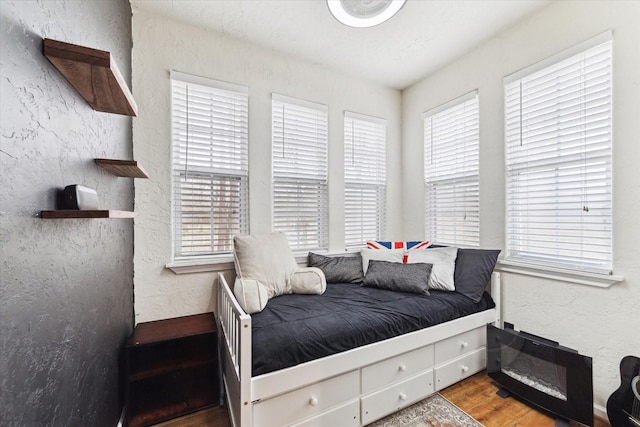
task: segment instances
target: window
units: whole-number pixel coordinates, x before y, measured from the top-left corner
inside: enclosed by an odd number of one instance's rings
[[[328,140],[328,110],[326,106],[274,94],[272,101],[272,155],[273,193],[273,230],[285,233],[293,250],[315,250],[328,248],[328,216],[327,195],[328,167],[327,152]]]
[[[424,114],[424,153],[426,238],[434,243],[470,247],[479,246],[479,125],[478,92],[472,92]]]
[[[233,249],[233,235],[247,233],[248,165],[247,155],[248,145],[248,93],[247,88],[171,71],[172,88],[173,168],[174,252],[174,259],[199,257],[230,253]]]
[[[506,78],[505,83],[505,129],[507,173],[507,260],[596,273],[610,273],[612,268],[612,115],[611,59],[612,45],[610,34],[605,34]]]
[[[345,213],[345,244],[347,248],[362,247],[366,241],[383,239],[384,233],[386,189],[386,120],[361,115],[345,111],[344,132]]]

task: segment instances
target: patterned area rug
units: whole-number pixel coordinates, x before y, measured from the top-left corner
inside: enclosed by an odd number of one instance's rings
[[[366,426],[368,427],[484,427],[480,423],[454,405],[438,393],[435,394],[413,405]]]

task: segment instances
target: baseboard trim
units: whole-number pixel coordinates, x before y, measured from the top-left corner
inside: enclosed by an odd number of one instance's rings
[[[594,403],[594,415],[599,418],[608,422],[609,422],[605,407],[601,405],[597,404]]]
[[[116,426],[117,427],[123,427],[125,424],[125,407],[123,406],[121,413],[120,418]]]

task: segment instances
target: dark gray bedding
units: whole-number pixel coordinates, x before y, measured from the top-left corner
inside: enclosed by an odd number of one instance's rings
[[[252,375],[256,376],[386,339],[495,307],[494,302],[486,291],[478,303],[459,293],[431,290],[429,295],[422,295],[363,287],[357,284],[329,283],[323,295],[284,295],[271,299],[263,311],[252,315]]]

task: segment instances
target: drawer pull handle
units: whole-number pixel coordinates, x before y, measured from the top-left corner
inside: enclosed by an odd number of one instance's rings
[[[463,365],[461,368],[463,373],[464,371],[465,373],[468,372],[469,368],[468,366]]]
[[[406,365],[402,364],[400,364],[398,369],[399,369],[400,372],[405,372],[407,368]]]
[[[406,394],[401,392],[399,395],[399,399],[402,400],[406,400],[407,396]]]
[[[309,405],[313,406],[317,406],[319,402],[318,401],[317,397],[313,396],[309,399]]]
[[[468,346],[468,342],[464,341],[462,342],[461,343],[461,348],[466,348]]]

